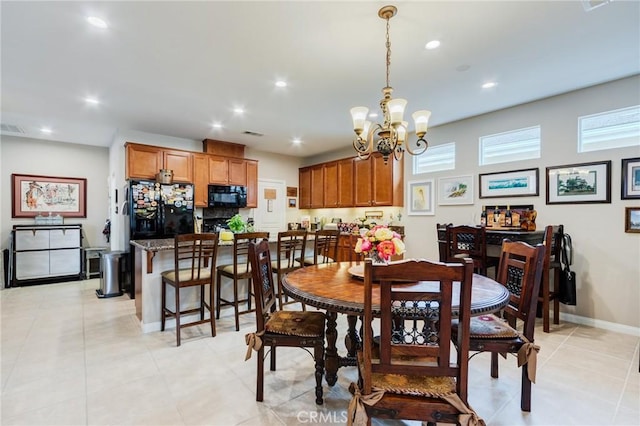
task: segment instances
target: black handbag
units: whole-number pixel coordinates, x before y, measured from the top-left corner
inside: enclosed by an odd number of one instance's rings
[[[573,249],[570,247],[571,241],[569,234],[565,234],[562,243],[562,261],[563,267],[560,275],[559,290],[559,294],[558,298],[561,303],[568,305],[576,305],[577,300],[576,289],[576,276],[575,272],[571,271],[570,266],[572,255],[568,253]]]

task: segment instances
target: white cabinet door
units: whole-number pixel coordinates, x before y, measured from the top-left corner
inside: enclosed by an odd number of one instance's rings
[[[79,274],[81,270],[81,253],[79,248],[74,249],[52,250],[49,252],[49,275],[54,276]]]
[[[49,246],[51,249],[58,248],[75,248],[80,246],[80,229],[54,229],[50,231],[50,237]]]
[[[37,278],[41,278],[49,276],[50,260],[49,251],[35,251],[33,252],[21,252],[15,253],[15,260],[16,264],[15,273],[15,278],[19,280]]]
[[[49,248],[50,234],[50,230],[34,230],[29,229],[25,230],[17,230],[15,236],[15,250],[34,250],[47,249]]]

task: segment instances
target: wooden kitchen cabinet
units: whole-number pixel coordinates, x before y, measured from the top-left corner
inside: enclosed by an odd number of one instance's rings
[[[215,184],[226,185],[228,184],[229,166],[228,158],[226,157],[215,156],[209,155],[209,184]]]
[[[126,179],[134,178],[139,179],[148,179],[155,180],[157,173],[163,168],[163,149],[154,146],[126,143]]]
[[[208,195],[209,173],[209,155],[205,154],[195,153],[193,155],[193,163],[194,203],[196,207],[208,207]]]
[[[338,195],[339,191],[338,172],[338,161],[323,164],[324,169],[323,184],[323,207],[329,208],[338,207]]]
[[[354,205],[353,176],[353,158],[324,163],[324,180],[323,185],[324,207],[329,208],[351,207]]]
[[[245,160],[246,164],[247,196],[247,208],[258,208],[258,161],[254,160]]]
[[[173,180],[176,182],[190,183],[194,182],[194,179],[192,167],[192,158],[193,154],[191,152],[174,150],[163,150],[163,169],[173,170]]]
[[[308,168],[299,168],[299,209],[307,209],[311,208],[311,168],[307,167]]]
[[[322,164],[311,167],[311,208],[320,208],[324,207],[324,168]]]
[[[382,206],[403,206],[403,161],[397,161],[391,158],[385,165],[381,155],[375,154],[366,160],[354,159],[354,166],[355,207]]]
[[[228,161],[229,164],[228,169],[228,185],[234,185],[247,186],[247,164],[246,160],[242,159],[233,158],[229,158]]]

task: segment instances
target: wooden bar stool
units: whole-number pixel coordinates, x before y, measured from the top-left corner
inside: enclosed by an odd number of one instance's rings
[[[233,259],[233,263],[218,265],[217,269],[216,314],[216,318],[220,318],[221,306],[233,306],[235,319],[236,331],[239,331],[239,315],[255,311],[251,307],[251,281],[252,277],[248,254],[248,249],[249,243],[259,241],[263,239],[268,239],[270,233],[266,232],[234,233]],[[233,282],[233,299],[223,299],[221,296],[221,283],[222,277],[230,278]],[[238,294],[238,282],[241,280],[247,280],[247,296],[243,299],[239,299]],[[247,304],[246,310],[240,311],[239,306],[242,302]]]
[[[307,230],[291,230],[278,233],[278,237],[276,259],[271,261],[272,265],[272,270],[277,276],[277,294],[280,308],[286,304],[295,303],[300,303],[294,300],[288,300],[287,294],[283,294],[281,283],[282,278],[285,274],[295,270],[304,266],[299,260],[304,255],[307,238]]]

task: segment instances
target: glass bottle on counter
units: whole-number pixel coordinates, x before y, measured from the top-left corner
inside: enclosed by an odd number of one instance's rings
[[[494,226],[500,226],[500,222],[499,218],[500,214],[500,210],[499,210],[498,206],[496,206],[493,213],[493,220]]]
[[[507,209],[505,213],[505,227],[511,227],[512,225],[512,215],[509,204],[508,206],[507,204]]]
[[[487,219],[486,206],[483,205],[482,208],[482,212],[480,218],[480,225],[482,226],[486,226],[487,224]]]

